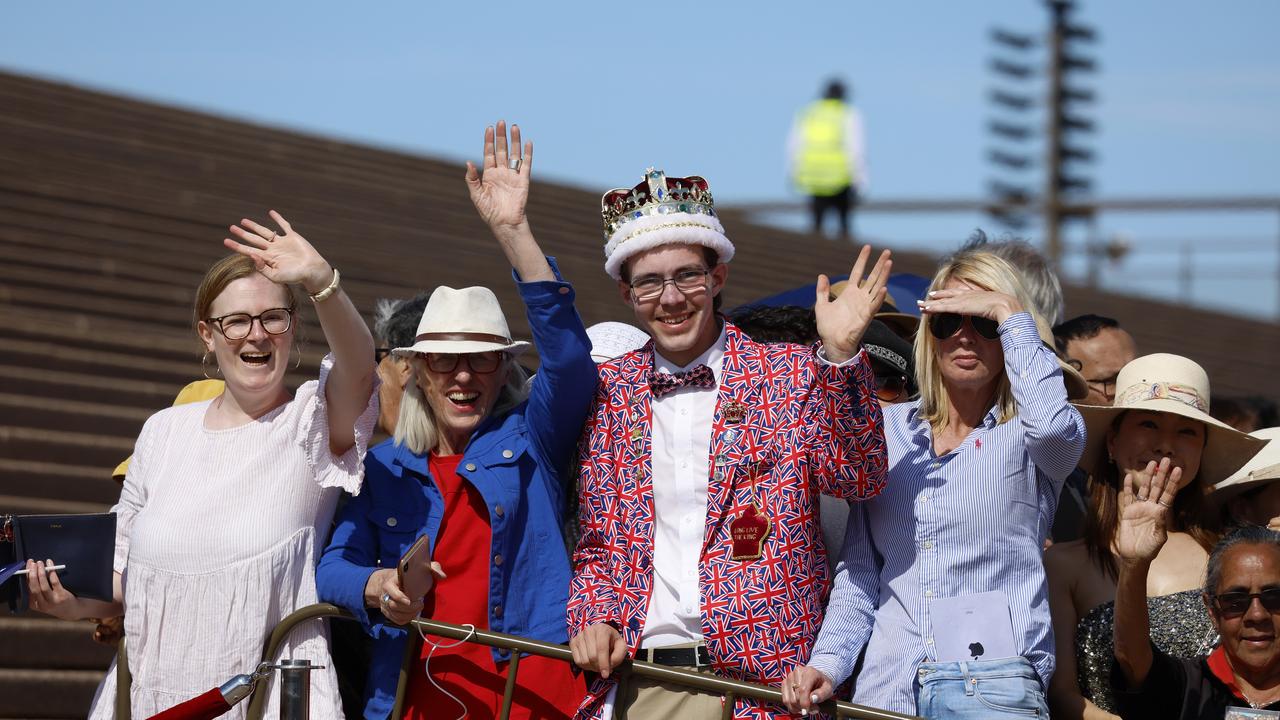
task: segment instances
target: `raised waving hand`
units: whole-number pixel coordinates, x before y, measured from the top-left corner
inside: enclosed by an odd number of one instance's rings
[[[1154,461],[1149,462],[1145,469],[1136,473],[1126,473],[1119,497],[1119,523],[1115,538],[1116,553],[1124,563],[1148,562],[1156,556],[1167,540],[1173,501],[1181,486],[1182,470],[1178,467],[1172,467],[1169,458],[1165,457],[1158,464]]]
[[[815,306],[817,329],[822,340],[826,357],[830,362],[841,363],[857,354],[863,334],[883,302],[887,292],[886,287],[892,265],[890,250],[883,250],[865,280],[864,275],[871,252],[871,246],[863,246],[852,268],[846,289],[834,300],[830,298],[830,281],[826,275],[819,275],[816,289]]]
[[[240,226],[230,226],[230,230],[241,242],[226,238],[223,244],[230,249],[252,258],[259,272],[274,282],[285,284],[300,284],[310,293],[316,293],[328,286],[332,279],[333,273],[329,264],[305,238],[295,231],[286,219],[273,209],[269,213],[279,228],[279,232],[247,218],[241,220]]]
[[[510,151],[506,122],[499,120],[495,127],[485,128],[482,173],[471,161],[467,162],[466,180],[471,199],[479,214],[499,242],[510,263],[524,281],[554,280],[554,275],[531,231],[526,214],[534,146],[531,141],[521,143],[520,128],[513,124],[510,129]]]

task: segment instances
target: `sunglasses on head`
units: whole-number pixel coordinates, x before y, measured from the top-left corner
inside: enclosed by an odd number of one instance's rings
[[[939,340],[950,338],[958,332],[966,319],[977,333],[984,338],[994,340],[999,337],[998,324],[993,320],[987,318],[949,313],[942,313],[930,316],[929,328],[932,335]]]
[[[1265,610],[1273,614],[1280,614],[1280,587],[1263,589],[1260,593],[1232,592],[1223,593],[1212,596],[1212,602],[1220,615],[1227,618],[1238,617],[1248,612],[1254,598],[1258,598]]]

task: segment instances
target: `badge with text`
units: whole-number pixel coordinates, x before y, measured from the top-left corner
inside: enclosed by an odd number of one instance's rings
[[[747,410],[746,406],[739,402],[734,400],[729,400],[722,406],[722,415],[726,423],[737,424],[742,422],[746,415]]]
[[[732,541],[732,560],[757,560],[761,557],[763,544],[767,538],[771,528],[771,523],[754,503],[747,506],[737,518],[730,523],[730,530]]]

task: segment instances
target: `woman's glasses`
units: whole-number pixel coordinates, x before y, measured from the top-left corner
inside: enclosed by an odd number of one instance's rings
[[[999,337],[998,325],[995,321],[988,318],[950,313],[942,313],[930,316],[929,328],[932,335],[939,340],[947,339],[958,333],[963,323],[967,319],[975,331],[984,338],[994,340]]]
[[[503,354],[500,350],[475,353],[425,353],[420,356],[424,358],[429,371],[440,373],[450,373],[455,371],[461,361],[465,361],[471,372],[477,374],[488,374],[496,371],[501,363]]]
[[[1219,614],[1227,618],[1238,617],[1248,612],[1254,598],[1258,598],[1264,609],[1271,614],[1280,614],[1280,588],[1267,588],[1258,593],[1236,592],[1230,592],[1214,595],[1211,599]]]
[[[227,340],[238,340],[243,339],[251,333],[254,321],[258,321],[265,332],[271,335],[279,335],[288,331],[291,326],[293,311],[287,308],[274,308],[257,315],[252,315],[245,313],[234,313],[206,319],[206,321],[215,325]]]

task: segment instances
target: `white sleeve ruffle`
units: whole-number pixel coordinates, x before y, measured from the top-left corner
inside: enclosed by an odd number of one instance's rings
[[[339,487],[353,495],[358,495],[363,479],[363,460],[376,426],[379,412],[378,399],[378,388],[380,381],[375,373],[373,385],[365,408],[357,419],[354,428],[355,444],[340,456],[335,456],[330,449],[328,416],[325,389],[328,375],[334,363],[333,355],[329,353],[322,361],[318,381],[307,382],[298,390],[297,399],[306,403],[301,413],[298,438],[306,452],[308,463],[316,480],[321,487]]]

